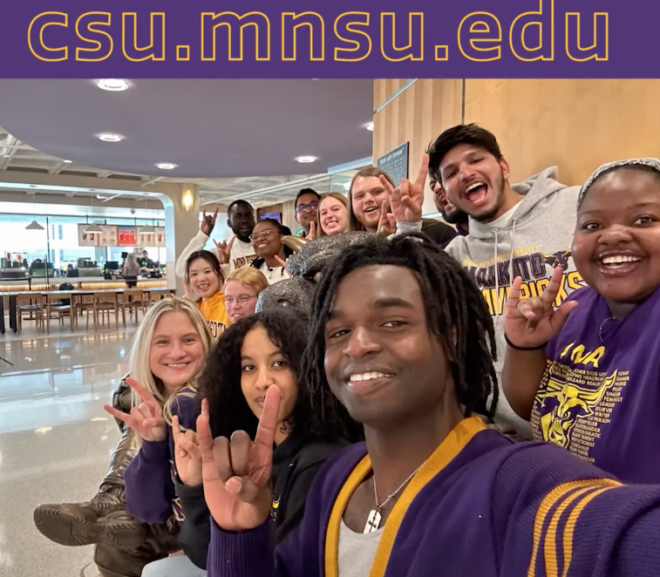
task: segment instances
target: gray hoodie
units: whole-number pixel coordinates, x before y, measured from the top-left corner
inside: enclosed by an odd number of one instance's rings
[[[456,237],[444,250],[459,261],[481,289],[492,314],[495,327],[498,360],[496,364],[500,390],[496,421],[501,425],[514,428],[524,437],[531,437],[530,425],[514,413],[501,390],[501,377],[506,349],[503,326],[502,311],[512,281],[518,276],[522,277],[521,296],[539,296],[551,277],[553,268],[561,265],[564,270],[563,284],[555,304],[560,304],[569,294],[584,285],[576,269],[570,254],[577,213],[578,186],[569,187],[557,181],[557,167],[550,167],[518,184],[513,184],[512,189],[524,197],[518,204],[512,217],[499,229],[498,222],[484,223],[469,219],[469,235]]]

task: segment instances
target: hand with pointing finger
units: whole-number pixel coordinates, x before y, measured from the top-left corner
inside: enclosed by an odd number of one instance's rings
[[[310,223],[309,233],[307,233],[305,238],[308,240],[314,240],[316,237],[316,225],[315,221]]]
[[[201,221],[200,229],[206,236],[210,236],[214,228],[218,212],[218,208],[217,207],[213,215],[207,215],[205,210],[203,216],[202,223]]]
[[[104,410],[116,418],[122,421],[137,434],[141,440],[151,442],[157,442],[166,440],[167,436],[167,426],[162,413],[162,409],[160,405],[152,395],[134,379],[129,378],[125,381],[139,396],[144,401],[136,407],[132,408],[129,415],[108,405],[104,405]]]
[[[555,310],[554,303],[562,282],[563,271],[562,267],[556,267],[553,272],[551,280],[540,297],[520,299],[520,290],[522,279],[518,276],[512,284],[503,313],[505,335],[512,344],[519,348],[530,349],[541,347],[559,332],[571,311],[577,307],[578,301],[566,301]]]
[[[177,472],[183,484],[187,486],[197,486],[202,484],[202,463],[198,440],[196,433],[190,430],[183,432],[180,429],[178,418],[175,414],[172,418],[172,428],[175,451],[175,463]]]
[[[388,192],[390,199],[391,210],[397,222],[418,222],[422,220],[422,210],[424,199],[424,189],[428,172],[428,164],[429,158],[426,153],[422,158],[422,162],[417,176],[414,182],[404,178],[397,188],[393,187],[384,176],[380,176],[381,183]]]
[[[269,518],[272,502],[272,489],[271,485],[273,446],[278,419],[280,400],[280,389],[276,386],[270,386],[267,392],[262,414],[254,441],[243,431],[235,431],[229,441],[226,437],[212,438],[209,422],[208,402],[204,400],[202,404],[202,411],[197,421],[197,432],[202,459],[202,473],[205,498],[210,511],[216,523],[225,531],[244,531],[260,527]]]
[[[233,244],[236,238],[236,235],[233,235],[229,242],[218,243],[214,238],[214,242],[216,247],[216,253],[221,264],[226,264],[230,262],[230,257]]]

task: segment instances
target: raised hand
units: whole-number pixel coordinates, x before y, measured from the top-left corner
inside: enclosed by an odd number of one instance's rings
[[[217,207],[213,215],[207,215],[205,210],[203,216],[202,223],[201,221],[200,229],[205,235],[210,236],[214,228],[218,212],[218,208]]]
[[[309,233],[307,234],[305,238],[309,240],[312,240],[316,238],[316,223],[311,221],[310,226]]]
[[[290,277],[292,276],[290,272],[288,270],[286,261],[282,259],[279,255],[275,255],[275,260],[280,264],[278,265],[282,266],[287,275]]]
[[[380,217],[377,230],[377,234],[381,236],[388,236],[396,232],[396,218],[394,214],[388,212],[388,201],[383,201],[381,208]]]
[[[234,234],[228,242],[219,243],[214,239],[216,249],[216,253],[221,264],[226,264],[230,262],[231,250],[236,237]]]
[[[263,524],[269,517],[272,504],[272,489],[271,484],[273,445],[278,419],[280,399],[280,389],[276,386],[270,386],[267,392],[263,410],[254,443],[244,431],[235,431],[229,441],[225,436],[213,440],[209,424],[208,404],[205,399],[202,404],[202,411],[197,421],[197,432],[203,465],[202,470],[205,498],[210,511],[217,524],[226,531],[242,531],[256,528]]]
[[[558,333],[570,313],[578,305],[577,301],[566,301],[555,310],[554,303],[561,285],[563,272],[562,267],[555,267],[550,282],[540,297],[520,299],[521,278],[517,277],[512,284],[503,313],[504,330],[507,337],[512,344],[520,348],[534,348],[542,346]]]
[[[172,427],[175,450],[175,464],[179,477],[184,485],[189,486],[196,486],[202,484],[202,463],[198,440],[196,433],[190,430],[183,432],[180,429],[178,418],[176,415],[172,417]]]
[[[428,172],[428,166],[429,156],[425,153],[422,158],[422,162],[417,176],[415,180],[402,179],[399,187],[394,188],[384,176],[379,176],[381,183],[389,194],[392,213],[397,222],[419,222],[422,218],[422,208],[424,200],[424,189]]]
[[[145,441],[152,442],[164,441],[167,437],[167,426],[162,413],[162,408],[152,395],[134,379],[128,377],[125,382],[138,394],[142,401],[138,406],[132,408],[129,415],[108,405],[104,405],[104,410],[116,418],[122,421],[138,435],[138,437]]]

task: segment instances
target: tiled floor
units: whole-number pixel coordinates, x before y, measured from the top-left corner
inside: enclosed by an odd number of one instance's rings
[[[33,509],[41,503],[86,501],[93,496],[107,468],[110,454],[120,436],[116,423],[102,409],[103,404],[109,402],[113,389],[125,372],[134,327],[118,330],[72,332],[56,325],[51,327],[51,335],[45,335],[28,328],[20,335],[0,335],[0,356],[14,363],[13,368],[0,360],[0,577],[67,577],[95,575],[92,562],[93,547],[68,548],[49,541],[35,529],[32,519]]]

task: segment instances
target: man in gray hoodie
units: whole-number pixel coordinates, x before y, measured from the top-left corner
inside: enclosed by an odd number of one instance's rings
[[[471,124],[452,127],[443,132],[430,147],[428,157],[428,173],[442,185],[450,203],[469,215],[469,236],[457,236],[444,250],[460,262],[479,287],[490,309],[495,326],[498,360],[495,367],[500,381],[507,346],[501,317],[512,282],[518,276],[522,277],[521,296],[539,296],[548,283],[554,268],[560,265],[564,270],[563,284],[556,304],[560,304],[573,291],[583,286],[582,278],[577,272],[571,256],[571,248],[576,219],[576,209],[579,186],[570,187],[556,181],[557,167],[550,167],[518,184],[509,184],[509,166],[501,152],[495,136],[483,128]],[[501,386],[496,420],[504,427],[514,429],[524,437],[531,437],[529,425],[514,413],[501,390]],[[397,225],[398,232],[404,233],[414,229],[406,222]]]

